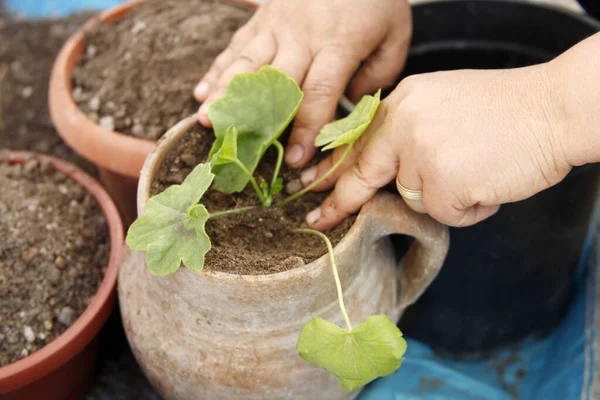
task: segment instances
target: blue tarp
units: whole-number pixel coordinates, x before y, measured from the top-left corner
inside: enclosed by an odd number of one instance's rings
[[[396,373],[373,382],[360,396],[359,400],[510,400],[554,400],[591,399],[591,389],[593,384],[595,351],[594,344],[595,329],[594,324],[597,279],[596,274],[596,228],[590,234],[580,262],[580,275],[578,291],[567,317],[549,336],[542,340],[528,340],[511,349],[504,350],[492,358],[481,362],[460,362],[441,359],[435,355],[429,347],[417,341],[408,339],[408,348],[403,365]]]
[[[543,340],[528,340],[513,348],[501,352],[488,360],[477,362],[462,362],[439,359],[428,346],[409,338],[406,358],[400,370],[393,374],[370,384],[360,396],[359,400],[523,400],[554,400],[591,399],[591,389],[593,384],[595,351],[594,346],[595,331],[594,324],[596,293],[596,232],[595,223],[581,256],[578,292],[567,317],[554,332]],[[10,10],[32,17],[61,16],[86,9],[106,9],[123,2],[122,0],[4,0]]]

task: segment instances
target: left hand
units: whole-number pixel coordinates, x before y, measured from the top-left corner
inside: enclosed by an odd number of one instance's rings
[[[223,95],[232,78],[239,73],[257,71],[264,65],[269,64],[284,71],[301,86],[305,96],[296,116],[287,146],[285,160],[289,167],[298,168],[305,166],[312,158],[315,152],[314,139],[324,125],[332,120],[339,102],[347,87],[350,99],[356,101],[364,94],[391,86],[395,83],[403,67],[411,37],[411,10],[407,0],[296,0],[266,0],[247,24],[234,35],[227,49],[220,54],[195,90],[195,98],[203,103],[198,112],[198,118],[203,125],[210,126],[208,108],[211,103]]]

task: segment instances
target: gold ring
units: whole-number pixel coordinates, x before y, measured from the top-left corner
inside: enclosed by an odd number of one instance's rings
[[[414,201],[421,201],[422,199],[422,191],[420,190],[414,190],[408,189],[401,185],[400,180],[399,182],[399,177],[396,178],[396,183],[397,189],[400,194],[404,199]]]

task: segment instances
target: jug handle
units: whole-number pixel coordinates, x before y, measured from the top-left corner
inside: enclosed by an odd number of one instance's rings
[[[400,291],[397,301],[397,310],[402,310],[415,302],[435,278],[440,270],[447,254],[449,246],[449,231],[447,227],[439,223],[427,215],[417,213],[410,209],[400,196],[385,192],[381,192],[365,205],[369,209],[363,210],[369,217],[369,226],[374,231],[373,242],[392,234],[402,234],[414,237],[414,241],[404,257],[398,263],[396,274]]]

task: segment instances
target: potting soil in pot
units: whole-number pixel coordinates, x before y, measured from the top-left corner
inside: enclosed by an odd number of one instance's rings
[[[312,235],[292,234],[291,230],[306,226],[304,220],[306,214],[319,205],[326,198],[326,193],[309,193],[283,207],[274,207],[269,209],[259,208],[249,212],[211,219],[206,223],[206,231],[211,240],[212,248],[206,255],[205,268],[234,274],[257,275],[275,273],[302,266],[313,261],[326,253],[327,248],[321,239]],[[152,186],[152,195],[158,194],[171,185],[180,184],[194,167],[205,160],[214,139],[213,132],[197,125],[178,142],[169,152],[158,173]],[[241,194],[227,195],[211,189],[204,195],[201,202],[211,212],[260,204],[250,183]],[[301,171],[289,169],[283,163],[280,174],[285,184],[285,190],[277,196],[277,201],[294,193],[302,188],[299,178]],[[268,151],[255,172],[255,177],[271,180],[277,152]],[[334,246],[340,241],[352,225],[355,219],[351,216],[334,229],[326,233]]]
[[[142,138],[157,139],[178,121],[196,111],[198,106],[193,97],[193,89],[218,54],[226,48],[234,32],[248,20],[253,13],[249,8],[217,0],[149,0],[134,9],[123,18],[109,24],[99,24],[86,35],[86,51],[74,71],[73,98],[86,114],[105,128]]]
[[[71,179],[56,171],[50,163],[31,160],[23,165],[0,164],[0,244],[0,367],[16,361],[40,349],[66,330],[85,309],[97,291],[103,278],[110,250],[107,225],[103,215],[93,196]]]
[[[92,13],[78,14],[65,19],[23,20],[3,14],[0,6],[0,148],[22,149],[51,154],[74,163],[94,174],[95,168],[72,151],[60,138],[51,123],[47,102],[49,77],[55,57],[66,40]]]

